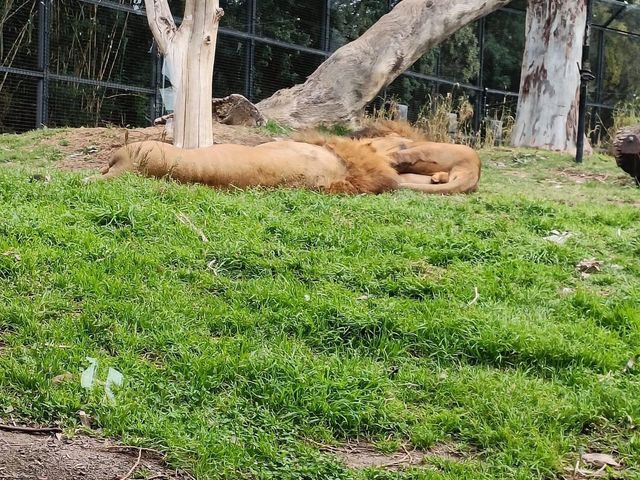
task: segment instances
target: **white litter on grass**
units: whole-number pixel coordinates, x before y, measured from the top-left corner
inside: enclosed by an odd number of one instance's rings
[[[96,371],[97,367],[97,359],[90,357],[86,357],[86,360],[91,364],[81,373],[81,386],[86,389],[91,389],[93,384]]]
[[[114,400],[115,398],[114,394],[111,388],[113,386],[121,386],[123,383],[123,374],[117,370],[110,367],[108,370],[106,381],[104,385],[105,393],[109,400]],[[98,363],[96,359],[91,357],[86,357],[86,360],[91,364],[81,373],[81,386],[89,391],[93,387]]]
[[[557,230],[552,230],[549,236],[543,238],[545,240],[561,245],[565,243],[573,234],[571,232],[565,231],[561,232]]]
[[[113,368],[109,368],[107,377],[105,385],[105,392],[107,396],[110,400],[114,400],[114,395],[111,389],[111,385],[121,386],[123,382],[123,374]]]

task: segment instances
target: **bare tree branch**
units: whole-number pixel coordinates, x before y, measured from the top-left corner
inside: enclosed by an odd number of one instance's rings
[[[145,7],[150,28],[162,54],[167,54],[171,42],[177,29],[170,9],[167,0],[145,0]]]
[[[303,127],[325,122],[351,121],[359,116],[364,108],[385,86],[389,84],[432,47],[445,40],[462,27],[490,13],[507,4],[510,0],[451,0],[447,2],[435,0],[402,0],[387,14],[382,17],[360,37],[338,49],[307,78],[306,82],[277,92],[256,105],[266,117],[296,127]]]

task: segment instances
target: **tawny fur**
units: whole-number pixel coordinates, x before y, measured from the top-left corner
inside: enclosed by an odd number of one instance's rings
[[[352,135],[353,141],[368,145],[377,153],[385,158],[387,162],[398,174],[398,188],[407,188],[427,193],[442,194],[475,192],[480,179],[481,163],[477,153],[469,147],[461,145],[432,142],[428,141],[424,133],[406,122],[389,120],[378,120],[369,124]],[[298,140],[323,146],[329,138],[314,131],[300,133],[295,137]]]
[[[399,175],[398,188],[407,188],[427,193],[441,194],[460,193],[467,193],[476,191],[480,179],[481,163],[477,153],[469,147],[462,145],[439,143],[420,140],[414,141],[401,137],[388,136],[372,138],[368,140],[373,148],[391,159],[391,165]]]
[[[397,172],[390,165],[387,159],[366,143],[357,143],[347,139],[334,137],[329,139],[323,146],[335,154],[339,161],[344,162],[347,172],[344,184],[344,191],[348,193],[383,193],[397,188],[398,178]],[[332,191],[341,192],[336,183],[332,188]]]
[[[216,188],[235,187],[243,188],[257,186],[303,188],[332,193],[381,193],[405,187],[420,192],[441,194],[470,192],[476,190],[480,175],[480,161],[475,151],[465,146],[429,142],[416,130],[399,122],[387,122],[376,127],[375,133],[385,135],[372,138],[346,138],[306,132],[298,135],[297,141],[281,141],[265,143],[254,147],[230,144],[222,144],[200,149],[184,150],[165,143],[148,141],[129,144],[117,151],[102,172],[102,178],[113,177],[127,171],[158,178],[168,177],[181,182],[205,184]]]
[[[424,141],[428,140],[425,134],[405,121],[389,120],[375,120],[364,124],[363,128],[351,134],[351,138],[358,139],[366,138],[383,137],[391,135],[395,135],[409,139],[419,141]]]

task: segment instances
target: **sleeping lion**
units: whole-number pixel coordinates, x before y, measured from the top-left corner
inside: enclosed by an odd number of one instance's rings
[[[117,151],[102,172],[102,178],[112,178],[130,170],[149,177],[163,178],[168,177],[179,182],[204,184],[216,188],[282,187],[310,189],[328,193],[375,194],[404,188],[431,194],[466,193],[476,191],[480,176],[480,160],[474,149],[459,145],[429,142],[407,124],[396,122],[384,122],[366,128],[350,137],[322,136],[316,133],[302,133],[295,140],[275,141],[255,146],[220,144],[209,147],[185,150],[160,141],[145,141],[128,144]]]

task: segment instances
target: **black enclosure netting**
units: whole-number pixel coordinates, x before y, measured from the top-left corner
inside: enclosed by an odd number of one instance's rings
[[[166,111],[162,95],[170,85],[147,24],[141,0],[5,0],[0,7],[0,132],[19,132],[43,126],[146,126]],[[358,37],[398,2],[390,0],[220,0],[225,13],[220,26],[216,55],[213,90],[216,97],[238,92],[257,102],[278,90],[303,82],[334,50]],[[414,119],[437,98],[447,97],[464,98],[473,108],[472,126],[478,130],[484,119],[514,118],[525,38],[526,0],[518,0],[478,21],[466,26],[442,44],[426,53],[408,70],[383,90],[371,105],[380,105],[391,99],[407,106],[410,119]],[[588,121],[595,132],[611,124],[615,107],[636,103],[640,82],[640,69],[634,60],[640,50],[640,6],[616,0],[594,0],[591,40],[591,67],[597,79],[589,85]],[[179,23],[185,0],[168,0]]]

